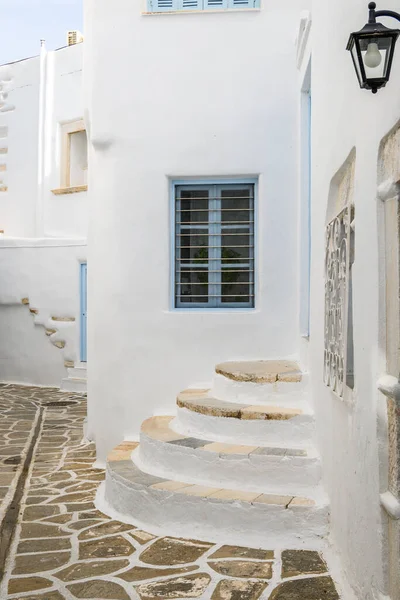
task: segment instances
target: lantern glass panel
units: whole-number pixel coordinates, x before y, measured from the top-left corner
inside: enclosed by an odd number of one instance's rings
[[[381,61],[379,65],[375,66],[368,66],[368,59],[372,53],[371,50],[366,49],[361,51],[363,61],[364,65],[365,73],[367,79],[384,78],[387,70],[388,59],[389,55],[389,51],[386,49],[378,49],[374,54],[373,59],[378,52],[381,57]],[[369,47],[371,48],[377,42],[373,41]]]
[[[357,49],[358,45],[357,44],[353,42],[353,44],[351,50],[352,57],[354,65],[359,82],[360,86],[362,86],[363,82],[363,77],[360,68],[359,58],[358,56]]]

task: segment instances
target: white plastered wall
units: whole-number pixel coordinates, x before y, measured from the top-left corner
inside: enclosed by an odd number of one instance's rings
[[[83,44],[78,44],[74,46],[64,48],[48,55],[48,96],[46,113],[45,144],[46,152],[45,156],[44,203],[44,233],[48,236],[69,236],[86,237],[88,224],[87,192],[69,194],[53,195],[52,190],[62,187],[62,149],[61,128],[63,124],[78,121],[83,118]]]
[[[0,269],[2,284],[0,294],[0,320],[3,324],[0,340],[0,381],[31,384],[60,386],[62,377],[66,376],[65,361],[79,361],[79,330],[80,308],[79,277],[80,263],[86,261],[86,240],[12,239],[2,238],[0,242]],[[50,336],[46,336],[46,328],[57,332]],[[56,342],[61,343],[64,347],[58,348]],[[53,320],[53,316],[57,319],[69,319],[63,321]],[[29,300],[29,304],[21,303],[25,299]]]
[[[377,389],[377,380],[386,371],[384,315],[380,309],[380,285],[382,281],[379,260],[379,248],[383,241],[378,235],[380,206],[377,197],[378,152],[381,140],[399,119],[399,99],[400,64],[399,55],[394,60],[392,82],[375,96],[359,89],[349,53],[345,49],[349,34],[361,28],[367,20],[368,12],[364,0],[331,2],[316,0],[313,7],[312,92],[313,96],[312,147],[313,151],[312,202],[312,243],[310,370],[321,452],[323,456],[325,484],[330,497],[332,537],[342,557],[349,579],[353,582],[359,598],[367,600],[387,594],[387,578],[385,568],[386,518],[380,506],[380,492],[386,491],[381,475],[387,468],[379,461],[385,459],[385,452],[380,452],[380,444],[385,442],[385,435],[378,432],[378,416],[386,402]],[[355,357],[355,390],[349,404],[339,400],[323,383],[324,335],[324,286],[325,230],[329,192],[332,179],[354,148],[356,152],[354,189],[355,217],[355,260],[353,270],[354,339]],[[384,8],[398,10],[398,3],[388,0]]]
[[[0,319],[3,324],[0,345],[0,380],[34,384],[59,386],[66,373],[64,362],[79,361],[80,311],[79,271],[81,262],[86,261],[87,210],[86,193],[54,195],[52,189],[61,188],[61,146],[60,131],[63,123],[83,119],[82,63],[83,44],[49,52],[42,46],[40,56],[0,67],[0,82],[5,79],[8,93],[7,103],[11,110],[0,111],[0,158],[0,163],[5,165],[0,176],[8,190],[0,192],[0,227],[5,233],[0,239]],[[52,316],[71,319],[57,324],[51,321]],[[46,329],[58,329],[52,337],[44,335]],[[29,305],[21,305],[22,299],[29,299]],[[64,348],[56,348],[55,343],[65,344]],[[32,308],[38,313],[29,313]]]
[[[297,108],[296,35],[303,2],[292,0],[279,5],[265,2],[261,11],[225,12],[141,16],[139,3],[124,1],[86,1],[85,68],[90,77],[87,124],[91,134],[91,168],[89,183],[90,220],[89,231],[89,431],[95,436],[100,459],[125,436],[137,436],[141,421],[156,412],[173,412],[176,393],[190,383],[210,381],[214,364],[221,360],[296,356],[298,352],[297,251]],[[171,249],[170,178],[237,177],[259,177],[257,245],[258,259],[257,307],[255,311],[185,312],[171,310]]]
[[[0,66],[0,79],[8,80],[9,93],[8,102],[14,109],[6,112],[0,112],[0,124],[2,128],[4,137],[0,138],[0,164],[6,165],[6,171],[0,172],[1,178],[8,190],[0,193],[0,229],[9,235],[26,237],[35,235],[39,148],[38,133],[40,74],[40,61],[39,56],[10,65]]]

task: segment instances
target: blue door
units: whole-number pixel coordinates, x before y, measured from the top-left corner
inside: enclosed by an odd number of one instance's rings
[[[80,280],[80,294],[81,312],[80,335],[80,346],[81,362],[87,362],[87,263],[81,263]]]

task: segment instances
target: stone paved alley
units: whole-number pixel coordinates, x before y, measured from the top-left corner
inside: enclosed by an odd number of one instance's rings
[[[94,499],[97,488],[105,476],[104,471],[91,468],[95,457],[95,447],[83,439],[83,423],[86,413],[86,398],[52,389],[0,385],[0,500],[1,535],[0,548],[0,600],[72,600],[77,599],[139,600],[196,598],[218,600],[337,600],[339,596],[322,557],[317,552],[302,550],[251,549],[168,537],[158,537],[129,525],[113,520],[95,509]]]

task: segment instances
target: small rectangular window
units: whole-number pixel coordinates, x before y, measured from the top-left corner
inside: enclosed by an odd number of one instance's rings
[[[88,158],[87,139],[86,130],[69,133],[69,184],[71,187],[87,185],[87,168]]]
[[[61,125],[61,139],[62,145],[61,168],[61,188],[81,188],[87,186],[88,164],[88,151],[87,136],[83,120],[79,120]]]
[[[221,9],[260,8],[260,0],[147,0],[148,12],[163,12],[186,11],[197,10],[197,11]]]
[[[254,282],[254,184],[237,184],[216,185],[175,185],[175,307],[180,308],[253,308],[255,303]]]

